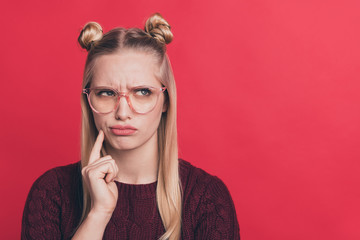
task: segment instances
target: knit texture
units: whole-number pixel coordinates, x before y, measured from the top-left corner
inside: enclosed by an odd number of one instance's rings
[[[80,161],[75,163],[50,169],[38,178],[33,184],[30,190],[25,204],[22,221],[21,239],[71,239],[80,220],[82,209],[82,191],[81,168]],[[179,170],[183,191],[182,234],[182,239],[240,239],[238,222],[232,198],[225,184],[217,177],[211,175],[199,168],[195,167],[185,160],[179,159]],[[158,239],[165,231],[156,203],[156,190],[157,182],[137,185],[123,183],[115,181],[119,191],[117,205],[103,235],[103,239]]]

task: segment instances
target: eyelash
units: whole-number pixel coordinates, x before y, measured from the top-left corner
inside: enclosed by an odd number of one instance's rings
[[[100,91],[95,95],[100,96],[104,94],[102,93],[109,93],[110,92],[113,97],[115,95],[114,91],[110,90],[102,90]],[[108,94],[107,96],[109,96]]]
[[[146,88],[142,88],[140,89],[136,89],[135,90],[134,89],[135,93],[141,92],[142,93],[142,91],[146,91],[146,94],[143,94],[145,96],[151,95],[152,93],[150,89]]]
[[[140,91],[141,95],[145,96],[149,96],[153,93],[152,92],[149,88],[141,88],[137,89],[134,89],[135,94],[139,93]],[[106,93],[106,96],[115,96],[116,94],[113,90],[109,90],[105,89],[103,90],[99,90],[99,92],[95,95],[100,96],[104,96],[104,93]],[[143,92],[144,91],[147,93],[143,94]],[[107,93],[112,93],[110,94]]]

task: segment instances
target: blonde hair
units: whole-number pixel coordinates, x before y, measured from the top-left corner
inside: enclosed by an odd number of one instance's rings
[[[147,19],[144,30],[137,28],[123,29],[125,28],[115,28],[104,34],[100,25],[95,22],[88,22],[83,28],[78,39],[80,46],[88,51],[83,78],[82,88],[89,87],[93,77],[93,72],[96,60],[99,56],[109,54],[120,53],[124,49],[131,49],[146,52],[154,55],[154,59],[158,60],[160,71],[156,74],[161,83],[167,88],[166,94],[167,108],[167,112],[163,113],[158,128],[158,141],[159,159],[156,195],[157,204],[162,221],[166,231],[161,237],[160,240],[168,239],[173,240],[181,238],[182,189],[179,175],[178,164],[177,128],[176,121],[176,87],[172,69],[169,59],[166,53],[166,45],[172,41],[173,37],[168,23],[160,14],[156,13]],[[82,168],[87,166],[90,153],[95,141],[98,132],[95,126],[93,116],[85,95],[81,95],[82,120],[81,141],[81,164]],[[89,214],[91,201],[89,191],[83,183],[83,210],[79,226]]]

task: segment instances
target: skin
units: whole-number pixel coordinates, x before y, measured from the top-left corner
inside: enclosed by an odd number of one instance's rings
[[[164,104],[164,95],[160,94],[155,110],[143,115],[135,113],[131,110],[125,98],[121,98],[117,111],[105,115],[101,114],[93,113],[95,124],[98,130],[103,130],[105,134],[105,145],[107,153],[113,157],[119,169],[116,179],[121,182],[135,184],[142,184],[156,181],[157,177],[157,161],[158,157],[157,148],[157,130],[161,117],[162,112],[166,111],[166,107]],[[152,55],[129,50],[120,54],[105,55],[98,58],[96,63],[95,72],[91,87],[104,86],[110,86],[121,91],[126,91],[133,86],[146,85],[157,87],[162,87],[161,83],[155,77],[154,73],[159,70],[159,66]],[[138,129],[134,135],[123,137],[115,136],[108,128],[117,124],[124,125],[128,124]]]
[[[99,132],[94,146],[91,152],[88,166],[82,168],[82,173],[85,183],[88,187],[92,201],[89,214],[72,239],[102,239],[104,231],[116,206],[118,195],[117,187],[115,181],[131,184],[145,184],[155,182],[157,178],[158,153],[157,130],[162,114],[167,110],[165,102],[164,94],[160,94],[157,104],[151,112],[143,115],[133,112],[129,106],[125,98],[121,98],[118,108],[109,114],[98,114],[93,112],[95,124]],[[101,56],[95,62],[94,77],[90,87],[103,86],[110,86],[124,93],[133,86],[146,85],[157,87],[162,87],[161,83],[155,77],[154,73],[160,69],[154,56],[145,53],[128,50],[114,54]],[[110,126],[119,125],[130,125],[138,129],[132,136],[116,136],[110,130]],[[100,158],[100,152],[104,141],[108,156]]]

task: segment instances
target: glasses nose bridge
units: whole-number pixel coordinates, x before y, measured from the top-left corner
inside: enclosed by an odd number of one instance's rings
[[[118,92],[118,101],[117,108],[120,104],[120,101],[122,97],[125,97],[127,103],[130,108],[131,108],[131,104],[129,96],[129,93],[127,92]]]

